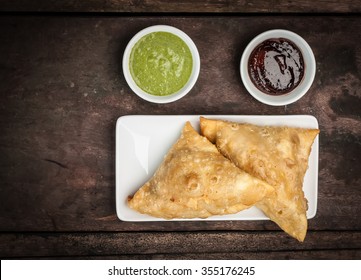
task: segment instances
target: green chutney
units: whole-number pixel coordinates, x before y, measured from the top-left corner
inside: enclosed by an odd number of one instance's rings
[[[160,96],[170,95],[180,90],[188,81],[191,75],[193,64],[192,55],[190,50],[186,43],[179,37],[169,32],[153,32],[142,37],[134,46],[131,51],[129,64],[130,72],[135,82],[141,89],[150,94]]]

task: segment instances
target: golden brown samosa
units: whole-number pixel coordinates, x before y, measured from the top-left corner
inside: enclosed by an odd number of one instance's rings
[[[256,204],[269,218],[275,222],[287,233],[300,241],[304,240],[307,230],[307,216],[306,218],[307,204],[303,190],[303,182],[304,176],[308,167],[308,160],[313,142],[319,131],[318,129],[309,129],[285,127],[259,126],[251,124],[230,122],[226,121],[208,119],[201,117],[200,123],[201,127],[201,133],[217,146],[221,153],[227,157],[241,169],[273,186],[276,190],[272,195],[264,199]]]
[[[134,196],[128,199],[128,205],[133,209],[141,213],[165,219],[181,218],[206,218],[213,215],[233,214],[250,207],[274,191],[270,185],[242,171],[220,153],[214,145],[195,131],[189,122],[187,122],[178,141],[171,148],[152,178],[137,191]]]

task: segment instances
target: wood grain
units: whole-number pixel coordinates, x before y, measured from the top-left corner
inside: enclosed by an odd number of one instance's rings
[[[245,0],[235,1],[221,0],[217,1],[207,0],[200,1],[188,0],[177,1],[173,0],[138,0],[134,1],[118,0],[107,0],[109,1],[95,0],[82,1],[80,0],[64,0],[60,1],[52,0],[40,0],[36,1],[26,0],[0,0],[0,11],[33,12],[110,12],[133,13],[192,13],[196,12],[203,13],[357,13],[361,12],[361,6],[359,0],[350,0],[340,1],[332,0],[312,1],[306,0],[284,1],[275,0],[269,1],[257,1]]]
[[[338,250],[313,250],[283,251],[246,252],[230,253],[226,252],[214,253],[200,253],[178,254],[149,254],[107,255],[97,256],[99,255],[79,256],[39,256],[35,259],[44,260],[52,259],[59,260],[79,260],[138,260],[229,260],[227,259],[234,260],[359,260],[361,257],[361,250],[354,249]],[[31,257],[15,257],[13,258],[6,258],[9,259],[34,259]]]
[[[361,22],[358,16],[214,16],[164,16],[160,17],[130,16],[35,16],[5,15],[0,17],[0,138],[0,223],[2,256],[25,258],[29,257],[96,256],[99,249],[104,257],[142,256],[142,252],[147,252],[147,258],[163,258],[169,253],[166,241],[178,246],[184,242],[184,249],[171,251],[171,256],[184,258],[209,255],[226,257],[228,252],[239,258],[250,256],[266,258],[269,250],[278,258],[356,258],[360,257],[361,167],[358,162],[361,157],[361,48],[356,38],[361,37]],[[309,221],[308,241],[302,245],[292,240],[270,221],[220,221],[134,223],[118,221],[115,210],[115,123],[118,117],[132,114],[207,114],[268,115],[309,114],[317,118],[321,129],[319,160],[318,209],[316,217]],[[122,53],[132,36],[141,29],[154,24],[168,24],[182,29],[194,40],[201,54],[201,72],[196,85],[186,97],[174,103],[160,105],[147,103],[133,94],[123,78],[121,66]],[[272,28],[284,28],[294,31],[306,39],[315,53],[317,64],[316,78],[309,92],[299,101],[291,105],[280,107],[272,107],[259,103],[251,97],[243,86],[239,74],[239,63],[243,50],[251,39],[260,33]],[[138,250],[128,243],[124,250],[111,251],[110,245],[102,251],[101,243],[93,246],[89,240],[95,240],[97,236],[107,244],[131,242],[143,242]],[[185,241],[189,237],[202,240],[202,246],[211,241],[207,250],[193,248],[197,244]],[[160,246],[149,243],[156,236],[162,239]],[[45,248],[31,254],[38,242]],[[224,238],[227,242],[221,247],[216,245]],[[246,252],[239,251],[242,246],[250,249]],[[231,241],[237,239],[237,249]],[[299,254],[291,253],[295,249],[300,250]]]
[[[325,259],[327,255],[321,253],[328,250],[335,251],[327,257],[334,257],[338,254],[335,250],[340,250],[339,256],[350,258],[360,256],[361,246],[361,232],[311,232],[303,244],[291,238],[282,238],[281,234],[276,232],[242,232],[200,232],[194,233],[190,232],[178,233],[140,233],[136,232],[130,233],[70,233],[66,234],[54,233],[18,234],[0,234],[0,251],[3,257],[13,258],[46,257],[70,257],[95,256],[99,258],[111,256],[122,256],[140,258],[160,257],[164,256],[172,258],[202,258],[209,259],[208,254],[216,256],[223,252],[223,258],[249,256],[253,255],[257,258],[306,258],[310,256],[307,251],[315,251],[314,255]],[[352,254],[344,254],[348,251]]]

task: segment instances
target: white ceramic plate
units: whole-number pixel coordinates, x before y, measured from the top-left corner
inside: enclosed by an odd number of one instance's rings
[[[168,151],[178,138],[186,121],[190,121],[194,128],[199,131],[199,115],[164,116],[134,115],[120,117],[117,121],[116,126],[116,208],[118,219],[125,221],[167,221],[165,220],[138,213],[127,206],[127,197],[135,193],[146,181],[150,179],[162,161]],[[256,116],[214,115],[210,116],[204,115],[205,117],[240,122],[247,122],[260,125],[282,125],[309,128],[318,128],[318,123],[316,117],[305,115],[273,116]],[[313,218],[316,214],[317,207],[318,171],[318,136],[313,145],[309,160],[309,167],[304,179],[304,190],[308,203],[307,219]],[[190,219],[193,220],[264,220],[268,219],[259,209],[253,207],[236,214],[210,217],[206,219]]]

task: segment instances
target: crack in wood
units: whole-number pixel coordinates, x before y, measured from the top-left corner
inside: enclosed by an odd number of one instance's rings
[[[57,165],[61,167],[61,168],[68,169],[69,169],[66,165],[54,160],[48,159],[44,158],[46,159],[43,159],[43,160]]]

